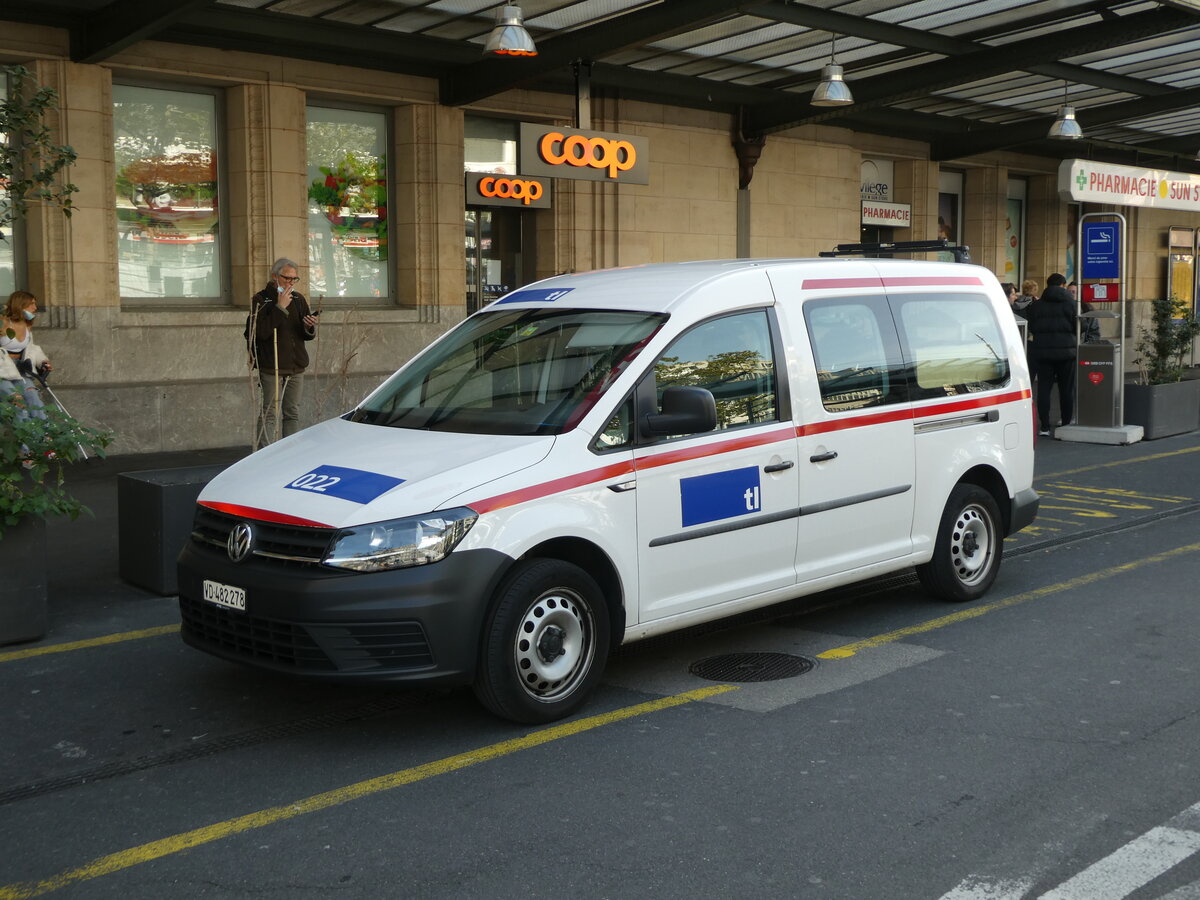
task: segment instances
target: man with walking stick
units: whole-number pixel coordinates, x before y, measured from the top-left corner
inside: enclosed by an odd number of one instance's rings
[[[246,333],[252,366],[258,369],[262,400],[255,443],[255,449],[299,431],[299,407],[302,390],[302,376],[309,363],[305,342],[315,339],[318,313],[312,313],[305,297],[294,289],[299,279],[297,264],[288,258],[280,258],[273,264],[269,284],[252,298]]]

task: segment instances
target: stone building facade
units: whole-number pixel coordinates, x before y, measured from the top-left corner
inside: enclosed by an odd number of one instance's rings
[[[224,51],[145,40],[96,65],[71,63],[65,29],[0,22],[0,60],[24,64],[61,96],[53,127],[79,154],[70,178],[79,188],[72,217],[35,209],[22,228],[15,278],[44,301],[36,335],[55,363],[55,389],[77,418],[115,430],[114,454],[246,445],[252,441],[255,402],[242,334],[249,298],[264,285],[272,260],[286,255],[300,263],[302,292],[316,300],[308,250],[311,246],[306,117],[313,104],[380,111],[388,125],[388,290],[376,298],[320,296],[323,313],[306,395],[306,422],[341,413],[429,342],[469,314],[464,259],[464,143],[470,116],[565,126],[574,122],[574,103],[565,95],[510,91],[467,109],[441,106],[435,79],[290,59],[268,46],[261,52]],[[603,267],[736,256],[741,245],[754,257],[812,256],[839,243],[862,240],[860,183],[863,160],[886,160],[892,165],[892,200],[910,208],[910,226],[888,231],[891,240],[937,238],[947,175],[957,182],[958,237],[972,248],[973,259],[1007,280],[1043,279],[1065,266],[1074,210],[1058,196],[1058,160],[1008,152],[938,164],[929,160],[929,145],[815,124],[769,137],[746,193],[739,194],[739,168],[728,115],[600,96],[593,102],[591,126],[597,131],[639,136],[650,146],[648,184],[612,184],[556,178],[552,206],[520,213],[529,238],[523,272],[530,278]],[[206,91],[215,98],[219,142],[220,240],[224,258],[220,296],[201,302],[122,297],[114,141],[114,86]],[[1200,214],[1127,209],[1132,239],[1130,296],[1145,301],[1164,291],[1167,227],[1200,227]],[[1020,256],[1014,269],[1006,218],[1015,189],[1021,199]]]

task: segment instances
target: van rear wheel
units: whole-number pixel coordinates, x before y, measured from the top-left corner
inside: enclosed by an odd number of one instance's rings
[[[987,490],[973,484],[959,484],[952,491],[942,515],[932,558],[928,563],[917,566],[917,575],[927,591],[938,598],[954,602],[963,602],[976,599],[986,593],[997,575],[1002,556],[1003,536],[999,509],[994,498]]]
[[[609,621],[602,592],[594,580],[578,566],[559,560],[537,559],[519,563],[500,588],[498,599],[485,626],[474,691],[480,702],[498,717],[533,725],[563,718],[579,707],[599,680],[608,656],[610,636]]]

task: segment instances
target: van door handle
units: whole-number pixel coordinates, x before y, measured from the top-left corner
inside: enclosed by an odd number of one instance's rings
[[[772,473],[784,471],[791,468],[795,465],[794,461],[784,461],[779,463],[764,466],[763,472],[768,473]]]
[[[835,451],[829,451],[827,452],[810,456],[810,462],[815,463],[833,460],[838,457],[838,453]]]

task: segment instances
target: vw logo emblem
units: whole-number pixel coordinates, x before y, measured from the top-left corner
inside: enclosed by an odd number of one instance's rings
[[[253,541],[253,532],[249,524],[240,521],[231,531],[227,540],[227,552],[230,559],[235,562],[241,562],[249,555]]]

